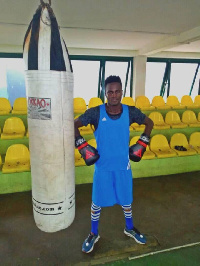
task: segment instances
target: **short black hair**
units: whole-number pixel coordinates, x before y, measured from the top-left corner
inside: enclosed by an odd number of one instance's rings
[[[122,87],[122,83],[120,78],[121,77],[112,75],[108,77],[107,77],[105,81],[105,89],[107,85],[107,84],[111,83],[116,82],[120,83]]]

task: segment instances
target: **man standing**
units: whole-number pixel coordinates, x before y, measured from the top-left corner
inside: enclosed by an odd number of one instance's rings
[[[86,112],[75,120],[75,145],[81,154],[87,165],[95,164],[95,168],[93,180],[92,202],[91,209],[91,232],[82,245],[82,251],[88,253],[92,251],[95,243],[100,239],[98,228],[101,208],[117,204],[121,205],[125,216],[126,226],[123,232],[128,236],[134,238],[137,243],[146,244],[146,238],[134,226],[133,221],[131,204],[133,200],[132,183],[132,173],[130,165],[129,158],[134,161],[138,162],[141,158],[146,149],[146,147],[149,143],[151,131],[153,127],[153,121],[135,107],[125,105],[121,104],[122,92],[122,85],[120,77],[116,76],[109,76],[105,81],[105,92],[107,99],[107,103],[87,110]],[[145,129],[137,143],[129,148],[129,126],[134,122],[145,125]],[[78,128],[89,124],[93,125],[95,129],[94,133],[97,144],[97,149],[89,145],[80,134]]]

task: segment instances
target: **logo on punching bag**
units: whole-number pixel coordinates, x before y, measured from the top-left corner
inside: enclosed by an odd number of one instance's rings
[[[51,99],[49,98],[44,98],[32,97],[28,97],[28,118],[32,119],[45,120],[51,120]]]

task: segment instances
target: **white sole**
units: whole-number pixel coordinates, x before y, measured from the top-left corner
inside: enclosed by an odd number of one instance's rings
[[[94,245],[93,245],[91,249],[90,250],[86,252],[82,250],[84,253],[89,253],[93,251]],[[100,238],[100,236],[98,236],[95,241],[94,244],[98,242],[98,241]]]
[[[134,239],[138,244],[142,244],[143,245],[147,243],[143,243],[137,240],[133,235],[129,233],[124,230],[124,234]]]

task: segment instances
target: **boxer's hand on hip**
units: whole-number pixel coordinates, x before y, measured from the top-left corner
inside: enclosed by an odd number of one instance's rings
[[[130,160],[131,160],[135,162],[139,162],[141,159],[143,155],[146,150],[146,148],[150,141],[150,139],[147,135],[143,133],[140,137],[136,144],[132,145],[129,149],[129,156]]]
[[[87,166],[89,166],[93,164],[99,159],[100,155],[99,155],[97,150],[92,146],[87,143],[85,139],[81,136],[80,136],[75,139],[75,147],[78,148],[79,152],[83,158]]]

